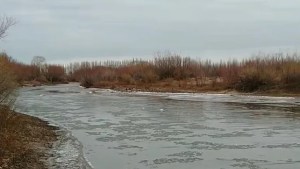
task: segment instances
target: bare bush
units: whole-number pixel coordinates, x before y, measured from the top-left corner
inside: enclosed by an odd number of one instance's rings
[[[45,76],[48,82],[49,81],[51,83],[62,82],[66,81],[64,80],[65,70],[63,66],[57,65],[47,65],[46,67]]]
[[[0,105],[1,107],[5,107],[9,106],[13,104],[15,99],[15,90],[17,86],[13,73],[10,68],[9,61],[7,57],[3,56],[0,55]]]

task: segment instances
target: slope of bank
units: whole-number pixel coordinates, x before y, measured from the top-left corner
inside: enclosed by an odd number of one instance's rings
[[[174,81],[171,82],[163,83],[141,84],[133,85],[118,83],[111,82],[101,83],[91,86],[93,88],[111,89],[113,90],[125,92],[135,92],[139,91],[144,92],[150,92],[173,93],[194,93],[227,94],[236,94],[247,95],[270,96],[277,96],[282,97],[286,96],[289,97],[291,96],[298,97],[300,96],[300,92],[298,88],[294,90],[288,90],[275,88],[273,89],[263,90],[259,90],[251,92],[243,92],[232,89],[227,88],[222,85],[209,86],[209,85],[198,87],[196,87],[187,83],[183,84],[180,84],[180,82]]]
[[[50,151],[54,144],[58,139],[58,134],[56,133],[57,127],[51,126],[45,121],[38,118],[34,117],[11,111],[7,109],[1,111],[0,116],[0,169],[24,169],[28,168],[39,169],[44,169],[49,168],[47,160],[51,155]]]

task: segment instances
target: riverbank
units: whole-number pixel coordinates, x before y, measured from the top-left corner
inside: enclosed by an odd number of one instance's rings
[[[291,91],[280,89],[259,90],[254,92],[242,92],[232,89],[228,89],[222,85],[208,86],[210,85],[202,86],[198,86],[192,85],[188,83],[182,82],[174,81],[172,82],[164,82],[149,84],[144,84],[132,85],[110,82],[102,83],[98,83],[92,86],[94,88],[110,89],[123,92],[150,92],[173,93],[199,93],[222,94],[233,94],[248,95],[267,96],[290,97],[300,97],[300,91],[294,90],[293,92]]]
[[[0,117],[0,169],[24,169],[28,168],[39,169],[44,169],[49,168],[47,159],[52,156],[50,152],[51,148],[54,146],[54,142],[58,141],[57,127],[51,126],[50,127],[49,123],[38,118],[23,114],[11,111],[7,109],[5,110],[1,110]]]
[[[46,82],[34,80],[30,81],[25,81],[19,84],[20,86],[25,87],[35,87],[39,86],[52,85],[64,84],[68,84],[70,82],[65,81],[59,82]]]

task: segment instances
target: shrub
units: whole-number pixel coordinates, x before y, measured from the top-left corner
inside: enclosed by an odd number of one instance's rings
[[[93,86],[93,80],[90,78],[86,77],[82,79],[80,83],[80,86],[82,86],[86,88],[89,88]]]
[[[45,72],[45,76],[47,80],[48,81],[52,83],[59,82],[64,82],[64,80],[65,72],[64,67],[57,65],[48,65],[47,67],[47,71]]]
[[[246,92],[252,92],[260,90],[264,90],[271,86],[272,86],[273,83],[269,76],[268,76],[265,74],[257,72],[252,72],[250,73],[246,73],[242,75],[238,78],[238,81],[235,86],[235,89],[239,91]]]
[[[120,81],[126,84],[134,84],[134,80],[133,79],[129,74],[125,73],[124,73],[120,75],[119,80]]]
[[[5,105],[9,106],[9,105],[13,104],[15,97],[14,97],[16,86],[17,88],[17,84],[16,82],[13,74],[10,68],[9,63],[6,57],[0,56],[0,105]]]

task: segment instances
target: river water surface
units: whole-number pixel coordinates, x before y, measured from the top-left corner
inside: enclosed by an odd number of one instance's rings
[[[268,97],[233,95],[207,94],[136,93],[125,93],[108,90],[92,89],[84,89],[75,84],[48,86],[21,89],[16,104],[16,110],[31,115],[41,117],[59,125],[69,131],[83,145],[83,154],[95,169],[230,169],[241,168],[252,169],[295,169],[300,168],[300,98],[286,97]],[[66,156],[62,158],[70,158]]]

